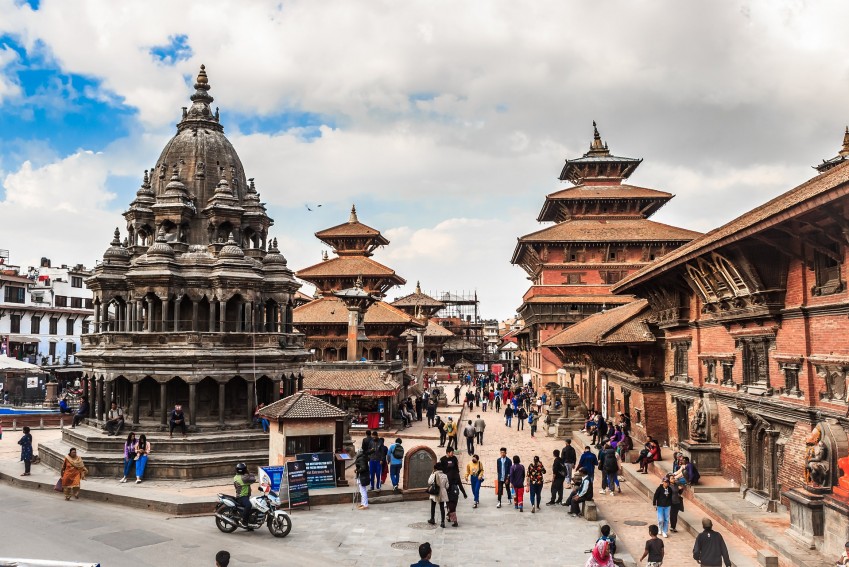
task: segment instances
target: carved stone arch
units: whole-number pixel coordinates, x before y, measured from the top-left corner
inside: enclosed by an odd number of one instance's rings
[[[713,251],[711,258],[719,273],[725,278],[727,284],[735,295],[739,296],[744,295],[749,295],[751,292],[750,287],[745,279],[735,265],[725,257]]]

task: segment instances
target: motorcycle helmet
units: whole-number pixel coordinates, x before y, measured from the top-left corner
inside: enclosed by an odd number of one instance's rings
[[[235,468],[237,474],[246,474],[247,472],[247,467],[245,463],[238,463]]]

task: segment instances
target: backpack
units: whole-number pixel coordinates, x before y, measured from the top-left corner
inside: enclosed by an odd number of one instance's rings
[[[604,459],[604,470],[609,472],[613,472],[618,469],[618,465],[615,453],[611,450],[606,453]]]
[[[527,420],[528,424],[533,424],[534,420],[534,416],[531,412],[528,417]]]
[[[394,449],[393,447],[392,457],[399,460],[403,458],[404,454],[404,449],[401,444],[395,444]]]

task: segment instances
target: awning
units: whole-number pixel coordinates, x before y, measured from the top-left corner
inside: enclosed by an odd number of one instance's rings
[[[42,371],[41,367],[26,362],[0,355],[0,370],[17,370],[38,371]]]
[[[52,370],[53,372],[58,374],[71,373],[82,373],[84,369],[80,366],[75,367],[67,367],[57,368]]]
[[[9,340],[10,343],[30,344],[39,343],[41,339],[37,336],[27,335],[10,335]]]

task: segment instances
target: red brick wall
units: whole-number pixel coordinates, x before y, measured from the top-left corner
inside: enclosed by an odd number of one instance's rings
[[[742,483],[741,472],[742,472],[741,465],[746,462],[741,447],[737,425],[730,410],[724,404],[718,403],[719,438],[718,440],[721,445],[720,461],[724,476],[733,480],[738,486]]]

